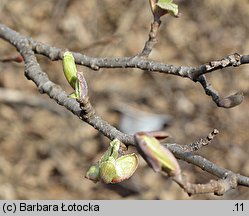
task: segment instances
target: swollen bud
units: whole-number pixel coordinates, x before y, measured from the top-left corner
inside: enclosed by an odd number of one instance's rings
[[[177,17],[179,16],[178,5],[174,3],[173,4],[173,0],[149,0],[150,6],[155,19],[160,19],[160,17],[164,16],[164,15],[169,13],[174,16]]]
[[[90,180],[91,180],[96,183],[97,182],[99,181],[100,175],[100,171],[99,164],[94,164],[96,165],[92,165],[87,172],[85,176],[85,178],[89,179]]]
[[[131,177],[137,168],[138,166],[138,158],[136,154],[129,154],[119,157],[118,158],[119,154],[118,152],[120,147],[121,142],[117,139],[114,139],[110,144],[109,148],[107,150],[98,162],[98,163],[90,167],[86,174],[86,178],[95,182],[100,181],[100,180],[107,184],[110,183],[116,183],[121,182]]]
[[[67,51],[66,51],[63,56],[63,68],[64,74],[67,80],[73,89],[75,89],[76,82],[77,78],[77,69],[75,63],[74,58],[71,52]]]
[[[151,136],[144,132],[140,132],[136,134],[135,135],[135,139],[138,146],[138,149],[142,156],[153,170],[157,172],[163,171],[170,175],[171,176],[175,176],[180,174],[181,172],[179,165],[176,159],[172,153],[166,148],[162,145],[160,143],[155,137]]]
[[[138,166],[138,158],[136,154],[134,153],[126,155],[125,155],[121,157],[116,160],[116,176],[112,179],[112,183],[116,183],[121,182],[131,177],[134,173]]]
[[[218,103],[218,106],[226,108],[231,108],[236,106],[242,103],[244,98],[243,93],[241,92],[239,92],[235,94],[227,97],[226,98],[222,98]]]
[[[121,143],[118,139],[116,139],[112,140],[109,144],[109,146],[107,150],[101,158],[100,161],[101,162],[107,161],[110,157],[114,157],[112,158],[116,159],[118,158],[118,154],[120,153],[118,153]]]
[[[102,162],[100,165],[100,177],[103,182],[109,184],[107,183],[111,183],[113,179],[116,175],[116,163],[114,158],[110,157],[107,161]]]
[[[88,90],[87,83],[82,72],[78,72],[76,66],[72,53],[68,51],[66,51],[63,56],[63,68],[64,74],[67,80],[71,86],[75,91],[69,95],[70,98],[79,99],[86,99],[86,98],[88,94]]]

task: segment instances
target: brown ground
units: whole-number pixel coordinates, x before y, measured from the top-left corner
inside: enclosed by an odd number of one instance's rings
[[[44,95],[39,94],[34,84],[26,79],[23,74],[23,65],[15,63],[0,63],[0,88],[9,89],[21,94],[23,100],[19,103],[8,102],[1,90],[0,114],[0,199],[7,199],[245,199],[249,198],[249,188],[241,187],[228,193],[222,197],[207,195],[194,196],[190,198],[174,183],[150,170],[141,159],[137,173],[124,184],[114,185],[94,184],[83,177],[87,169],[107,147],[109,141],[90,126],[84,123]],[[245,92],[245,100],[240,106],[229,110],[217,108],[199,85],[188,80],[167,75],[145,73],[138,70],[103,70],[96,72],[80,67],[84,71],[88,81],[91,100],[99,115],[113,124],[118,126],[119,116],[113,109],[121,102],[152,112],[171,115],[174,119],[168,130],[172,135],[171,141],[183,144],[189,143],[200,137],[205,136],[214,128],[220,129],[220,134],[210,146],[202,149],[199,153],[218,165],[249,176],[249,132],[249,110],[249,73],[248,65],[237,68],[230,68],[207,75],[223,96],[240,91]],[[70,0],[68,5],[63,6],[64,0],[11,0],[0,0],[0,21],[25,35],[30,36],[39,41],[94,56],[125,56],[138,54],[147,38],[152,17],[147,1],[138,0],[94,0],[90,1]],[[224,0],[220,1],[178,0],[182,14],[181,18],[165,17],[158,36],[159,42],[152,53],[151,58],[168,63],[195,66],[237,52],[243,54],[249,54],[249,24],[249,5],[247,0]],[[51,80],[61,85],[69,94],[72,90],[63,76],[61,62],[53,62],[39,55],[40,66],[48,73]],[[182,168],[192,182],[205,183],[212,177],[199,169],[182,162]],[[0,57],[15,55],[15,49],[0,39]],[[37,100],[44,105],[33,106],[27,105]]]

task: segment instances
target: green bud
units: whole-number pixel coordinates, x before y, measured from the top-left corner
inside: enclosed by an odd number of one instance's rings
[[[135,139],[138,145],[138,149],[140,152],[142,156],[153,169],[155,172],[163,171],[167,173],[171,176],[179,175],[181,171],[178,163],[176,159],[172,153],[166,148],[162,145],[160,143],[156,138],[145,133],[141,132],[135,135]]]
[[[107,184],[112,182],[113,179],[116,175],[116,165],[115,165],[116,163],[114,158],[113,157],[109,157],[108,161],[103,161],[105,162],[100,163],[100,177],[102,181],[103,179],[103,182],[107,183]]]
[[[164,12],[169,12],[176,17],[180,16],[179,15],[178,9],[178,5],[173,3],[173,1],[171,0],[159,0],[156,4],[160,9],[166,11]]]
[[[111,152],[111,156],[115,159],[117,159],[119,154],[119,150],[121,143],[118,139],[114,139],[114,140],[110,142]]]
[[[95,182],[101,180],[105,183],[117,183],[125,180],[131,177],[137,168],[138,166],[138,158],[136,154],[129,154],[118,158],[119,154],[119,150],[121,142],[117,139],[114,139],[114,140],[110,142],[110,146],[109,147],[105,153],[101,158],[98,163],[90,167],[86,174],[86,178],[87,178]]]
[[[102,157],[100,161],[101,162],[103,162],[109,160],[110,157],[114,157],[112,158],[116,159],[118,158],[118,154],[120,153],[118,153],[120,146],[121,142],[117,139],[114,139],[114,140],[110,142],[110,145],[105,153]]]
[[[64,74],[67,80],[73,89],[77,88],[76,87],[77,73],[77,69],[75,63],[74,58],[71,52],[67,51],[66,51],[63,56],[63,68]]]
[[[131,177],[134,173],[138,166],[138,158],[136,154],[134,153],[126,155],[125,155],[121,157],[116,160],[116,176],[112,179],[112,183],[116,183],[121,182]]]
[[[85,176],[87,179],[91,180],[96,183],[97,182],[99,181],[100,175],[100,171],[99,164],[94,164],[96,165],[92,165],[87,172]]]
[[[71,86],[75,91],[69,95],[70,98],[79,99],[83,99],[87,97],[88,91],[87,83],[82,72],[78,72],[75,63],[74,58],[71,52],[67,51],[66,51],[63,56],[63,68],[64,74],[67,80]]]

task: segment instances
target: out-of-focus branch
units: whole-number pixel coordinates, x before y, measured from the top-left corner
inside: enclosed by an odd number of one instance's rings
[[[37,107],[46,109],[58,115],[64,115],[66,116],[70,114],[64,110],[60,107],[58,106],[54,106],[54,102],[53,102],[50,100],[46,100],[42,98],[37,96],[31,95],[27,92],[23,92],[18,90],[4,88],[0,88],[0,101],[1,103],[14,104],[25,106]]]
[[[0,62],[19,62],[17,63],[23,62],[23,60],[22,56],[18,55],[14,56],[9,56],[2,58],[0,58]]]

